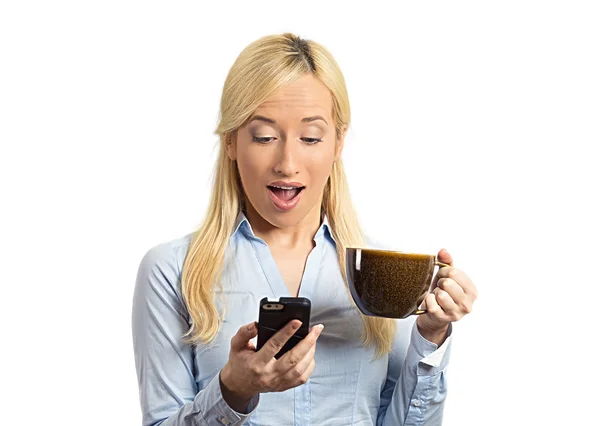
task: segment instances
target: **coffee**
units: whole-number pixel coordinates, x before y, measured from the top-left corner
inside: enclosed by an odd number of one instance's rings
[[[366,315],[396,318],[405,318],[412,314],[419,314],[425,312],[418,307],[423,301],[431,285],[436,264],[440,266],[448,266],[435,261],[434,255],[406,253],[371,249],[348,248],[346,261],[348,281],[353,298],[360,310]]]

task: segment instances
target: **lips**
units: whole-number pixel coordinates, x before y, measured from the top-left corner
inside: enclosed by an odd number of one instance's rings
[[[296,206],[300,199],[305,188],[302,184],[295,182],[275,182],[267,186],[270,198],[278,209],[285,211],[291,210],[292,208]]]

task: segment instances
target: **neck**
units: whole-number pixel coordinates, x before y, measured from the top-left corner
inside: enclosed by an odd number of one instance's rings
[[[287,226],[276,226],[267,221],[254,209],[250,203],[247,203],[247,210],[246,214],[249,222],[255,235],[263,240],[270,246],[283,247],[291,249],[301,247],[311,243],[312,247],[314,237],[321,223],[321,210],[320,205],[315,206],[308,214],[297,223]]]

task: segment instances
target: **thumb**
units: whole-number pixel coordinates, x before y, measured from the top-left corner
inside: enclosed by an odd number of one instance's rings
[[[451,266],[453,265],[453,259],[449,252],[446,249],[442,248],[439,252],[437,256],[437,260],[440,262],[445,263]]]
[[[238,332],[232,337],[231,342],[231,349],[235,351],[239,351],[249,346],[249,341],[258,335],[258,328],[256,322],[253,322],[242,326],[239,328]]]

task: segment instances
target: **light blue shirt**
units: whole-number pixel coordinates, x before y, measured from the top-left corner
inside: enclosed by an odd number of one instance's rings
[[[224,299],[226,306],[225,317],[215,341],[208,345],[191,346],[183,342],[182,335],[190,328],[190,318],[181,292],[181,272],[192,234],[153,247],[144,256],[139,267],[133,299],[132,329],[135,358],[144,426],[257,425],[289,426],[329,425],[440,425],[447,390],[446,375],[452,332],[440,348],[419,335],[414,316],[399,321],[392,354],[374,358],[374,348],[361,346],[362,321],[358,310],[351,299],[338,264],[336,246],[326,218],[314,237],[315,245],[307,260],[298,295],[312,300],[311,325],[322,323],[325,327],[317,343],[315,356],[316,366],[307,384],[282,392],[261,394],[251,402],[248,413],[238,413],[228,406],[221,394],[219,372],[228,360],[230,341],[240,326],[257,320],[260,299],[290,297],[289,292],[266,243],[254,234],[246,217],[241,213],[228,243],[223,273],[223,295],[218,285],[215,301],[220,310]]]

